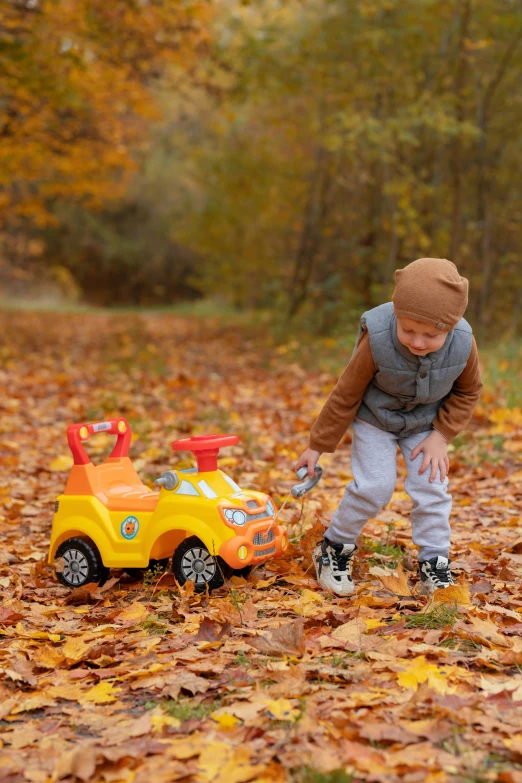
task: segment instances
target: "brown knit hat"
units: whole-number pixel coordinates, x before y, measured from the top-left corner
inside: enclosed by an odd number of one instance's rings
[[[466,311],[468,299],[468,280],[460,275],[454,263],[446,259],[432,258],[422,258],[395,272],[395,287],[393,295],[394,311],[396,317],[405,317],[431,325],[440,330],[451,331]]]

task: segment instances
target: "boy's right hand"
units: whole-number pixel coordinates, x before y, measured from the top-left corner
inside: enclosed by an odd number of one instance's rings
[[[307,448],[300,457],[299,457],[294,466],[294,470],[297,471],[302,466],[306,465],[308,469],[308,477],[313,477],[315,467],[320,457],[322,452],[317,451],[310,448]]]

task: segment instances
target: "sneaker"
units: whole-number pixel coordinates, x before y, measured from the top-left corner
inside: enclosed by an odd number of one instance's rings
[[[354,586],[351,574],[352,566],[352,556],[357,548],[355,544],[339,544],[331,542],[325,537],[314,549],[313,558],[317,575],[317,580],[321,587],[340,596],[345,596],[354,592]]]
[[[421,581],[419,586],[421,591],[430,596],[436,589],[445,589],[454,583],[450,568],[450,559],[440,556],[436,556],[431,559],[419,562],[419,569]]]

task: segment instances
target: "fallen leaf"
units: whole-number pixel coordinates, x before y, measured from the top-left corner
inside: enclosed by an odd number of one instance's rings
[[[233,715],[226,712],[218,714],[212,712],[211,716],[218,724],[220,729],[224,730],[228,730],[233,728],[240,723],[239,719]]]
[[[362,635],[366,633],[367,627],[363,619],[359,618],[355,618],[339,626],[331,633],[331,637],[340,641],[349,643],[356,646],[360,646]]]
[[[419,684],[427,682],[429,686],[438,693],[445,694],[450,690],[444,672],[434,665],[426,662],[425,655],[415,657],[412,661],[400,661],[403,666],[403,671],[398,673],[397,678],[400,686],[417,691]]]
[[[117,614],[114,619],[116,623],[125,624],[136,624],[141,622],[148,617],[149,613],[145,605],[136,601]]]
[[[96,753],[93,743],[82,743],[71,750],[60,754],[56,763],[53,776],[54,780],[58,780],[72,776],[82,781],[89,781],[93,776],[96,769]]]
[[[268,700],[266,703],[266,709],[272,718],[279,720],[286,720],[294,722],[299,718],[301,712],[289,699],[278,699],[276,700]]]
[[[15,625],[19,620],[23,619],[23,615],[6,607],[0,607],[0,625]]]
[[[53,459],[49,465],[49,470],[52,472],[65,472],[70,470],[73,465],[73,458],[71,454],[63,454]]]
[[[296,620],[285,624],[269,632],[263,636],[254,637],[247,642],[259,651],[269,655],[294,655],[301,658],[305,651],[304,623],[302,617]]]
[[[111,703],[116,701],[117,694],[121,691],[121,688],[115,687],[112,683],[106,682],[101,682],[91,688],[83,694],[82,698],[80,699],[81,703],[87,703],[100,704]]]
[[[460,637],[486,646],[492,649],[499,648],[509,648],[513,646],[512,640],[500,633],[498,627],[489,619],[483,619],[470,615],[464,620],[459,620],[454,624],[453,629]]]

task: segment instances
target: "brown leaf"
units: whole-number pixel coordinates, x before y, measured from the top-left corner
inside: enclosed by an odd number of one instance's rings
[[[492,649],[499,648],[510,648],[513,644],[509,638],[499,633],[498,629],[494,622],[488,619],[484,620],[474,616],[468,616],[467,621],[459,620],[453,627],[453,631],[457,633],[461,638],[467,639],[481,644]]]
[[[89,781],[93,776],[96,769],[96,750],[93,743],[84,743],[78,745],[71,750],[60,755],[55,766],[53,778],[57,780],[71,776],[73,776],[83,781]]]
[[[211,684],[203,678],[196,675],[189,671],[181,670],[165,677],[167,684],[164,689],[164,693],[176,701],[182,689],[188,691],[193,695],[197,693],[204,693],[209,689]]]
[[[360,648],[362,637],[367,632],[367,627],[365,623],[361,618],[357,617],[339,626],[332,632],[331,637],[335,639],[355,646]]]
[[[22,655],[18,654],[10,659],[9,664],[5,671],[15,680],[22,680],[33,686],[37,684],[37,679],[29,662]]]
[[[446,603],[450,604],[454,603],[460,605],[467,605],[471,604],[469,585],[465,578],[465,574],[461,574],[457,582],[446,588],[442,588],[435,590],[432,596],[433,603]]]
[[[222,625],[211,620],[205,617],[201,623],[198,632],[194,638],[194,642],[203,641],[219,641],[230,631],[231,626],[228,622]]]
[[[305,644],[304,623],[303,618],[299,618],[294,621],[285,624],[263,636],[255,637],[249,640],[249,644],[261,652],[270,655],[293,655],[297,657],[303,657],[305,650]]]
[[[392,571],[379,567],[374,567],[369,569],[370,574],[377,575],[384,586],[387,590],[395,595],[403,597],[412,595],[408,585],[407,574],[405,573],[401,564],[400,563],[394,571]]]
[[[0,625],[15,625],[19,620],[23,619],[23,615],[6,607],[0,607]]]
[[[0,720],[2,720],[10,714],[11,710],[15,707],[16,703],[16,699],[10,698],[11,699],[6,699],[0,703]]]
[[[419,736],[399,726],[382,723],[365,723],[359,735],[374,742],[380,742],[384,741],[393,742],[397,742],[404,745],[415,743],[419,741]]]

